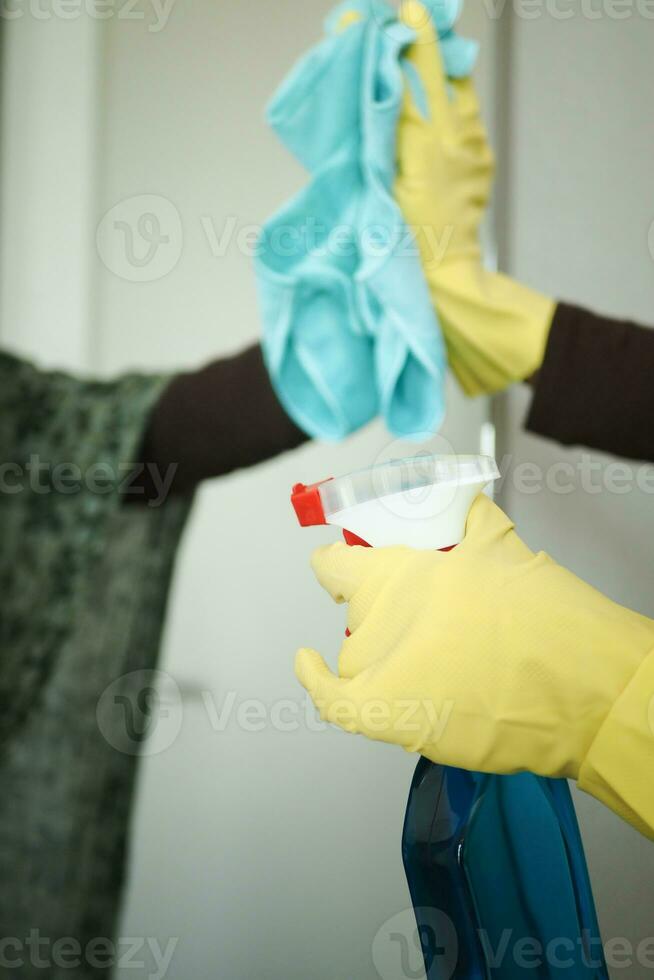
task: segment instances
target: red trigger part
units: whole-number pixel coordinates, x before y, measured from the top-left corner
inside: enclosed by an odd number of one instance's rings
[[[354,533],[347,530],[343,530],[343,536],[345,541],[348,546],[360,546],[368,548],[372,547],[369,543]]]
[[[319,488],[333,478],[308,486],[301,483],[296,484],[293,488],[291,500],[300,524],[303,527],[325,525],[327,522],[323,507]]]
[[[343,536],[345,541],[348,546],[360,546],[368,548],[372,547],[369,543],[352,532],[344,529]],[[351,635],[351,631],[346,628],[345,634],[348,639]]]

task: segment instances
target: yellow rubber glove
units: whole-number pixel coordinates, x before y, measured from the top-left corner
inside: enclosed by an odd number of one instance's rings
[[[464,391],[470,395],[495,392],[532,375],[541,365],[556,303],[502,275],[484,270],[478,232],[491,193],[494,165],[472,80],[446,80],[438,41],[431,19],[421,4],[409,0],[401,8],[401,18],[419,34],[416,43],[409,48],[407,56],[423,85],[430,116],[425,118],[408,85],[398,130],[398,174],[394,192],[407,222],[415,231],[428,284],[444,331],[451,366]]]
[[[542,554],[533,554],[520,539],[506,515],[482,495],[471,510],[465,541],[451,553],[420,552],[408,548],[368,549],[337,544],[317,550],[312,563],[319,581],[337,602],[349,602],[348,624],[351,634],[342,647],[336,677],[315,650],[300,650],[296,663],[297,675],[325,719],[347,730],[397,745],[442,764],[499,774],[528,771],[547,776],[573,778],[644,832],[654,835],[654,621],[617,605]]]

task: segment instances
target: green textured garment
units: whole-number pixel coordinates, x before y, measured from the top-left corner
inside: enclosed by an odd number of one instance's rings
[[[12,357],[0,353],[0,883],[0,940],[14,940],[3,952],[0,976],[55,979],[109,976],[111,954],[86,953],[89,942],[114,937],[124,876],[126,839],[140,736],[148,725],[129,725],[139,711],[145,716],[143,677],[155,667],[175,552],[191,500],[172,497],[159,508],[121,502],[119,487],[138,452],[150,412],[167,378],[130,376],[108,383],[81,381],[59,373],[44,373]],[[80,949],[79,966],[71,968],[75,955],[60,956],[53,943],[70,937]],[[42,942],[36,952],[28,940],[36,931]]]

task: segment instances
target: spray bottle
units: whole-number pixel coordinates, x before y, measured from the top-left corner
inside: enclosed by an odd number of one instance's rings
[[[403,862],[414,907],[428,980],[503,980],[565,978],[572,980],[609,980],[582,843],[567,781],[547,779],[527,773],[502,777],[439,766],[423,758],[419,761],[410,789],[402,840]],[[500,476],[494,459],[480,456],[422,456],[392,462],[309,486],[297,484],[291,499],[301,526],[330,524],[342,529],[347,544],[372,547],[404,545],[419,549],[450,550],[464,539],[467,516],[475,497]]]

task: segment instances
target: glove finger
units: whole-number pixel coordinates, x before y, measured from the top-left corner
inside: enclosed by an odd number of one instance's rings
[[[455,337],[445,333],[444,337],[447,351],[448,362],[456,378],[463,391],[467,396],[471,397],[483,394],[485,390],[478,380],[465,355],[461,351]]]
[[[454,96],[453,109],[458,125],[459,137],[463,144],[475,152],[484,171],[494,172],[495,166],[495,158],[489,142],[488,133],[482,118],[480,105],[474,83],[472,78],[456,79],[451,83]]]
[[[466,395],[475,396],[489,393],[488,378],[493,376],[487,361],[482,354],[453,329],[450,327],[445,335],[448,358],[454,372]]]
[[[452,117],[446,74],[439,43],[430,12],[416,0],[407,0],[401,5],[400,20],[416,33],[416,39],[407,51],[406,58],[414,67],[418,73],[425,91],[430,111],[432,124],[437,125],[441,131],[446,127],[451,127]]]
[[[384,652],[379,650],[378,644],[370,641],[369,631],[362,629],[351,634],[345,641],[339,654],[338,667],[339,676],[343,679],[352,680],[369,668],[384,656]]]
[[[470,511],[466,527],[466,537],[463,544],[477,542],[481,539],[485,540],[501,538],[514,529],[514,524],[508,516],[485,494],[481,494],[475,501]]]
[[[311,564],[318,581],[337,603],[349,602],[365,580],[371,569],[379,560],[373,549],[357,546],[352,547],[340,542],[316,550],[313,554]]]
[[[454,95],[453,106],[459,120],[463,122],[468,126],[473,125],[478,126],[482,125],[480,105],[475,85],[471,76],[461,79],[454,79],[450,83]]]
[[[336,724],[348,731],[353,732],[357,730],[357,713],[354,703],[347,698],[349,682],[336,676],[329,668],[322,657],[317,651],[305,648],[299,650],[296,656],[295,671],[297,678],[310,695],[322,718],[331,723]]]

